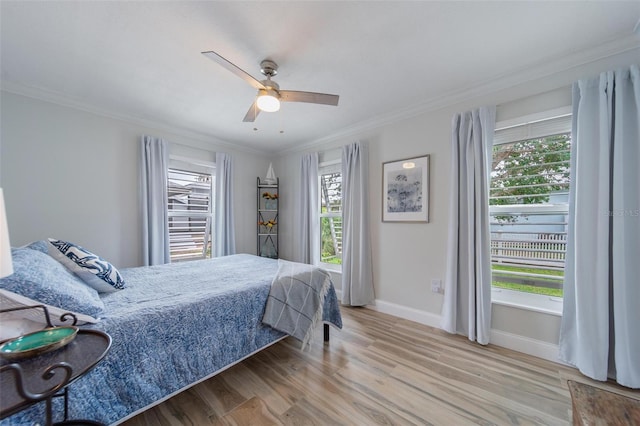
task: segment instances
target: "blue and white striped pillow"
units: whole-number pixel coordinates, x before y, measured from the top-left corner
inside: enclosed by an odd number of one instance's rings
[[[92,253],[82,247],[72,243],[60,240],[49,238],[49,254],[77,275],[88,285],[99,292],[113,292],[125,288],[125,283],[119,272],[111,263]]]

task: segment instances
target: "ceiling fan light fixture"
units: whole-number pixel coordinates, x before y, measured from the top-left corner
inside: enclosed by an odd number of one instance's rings
[[[267,78],[259,81],[248,73],[220,55],[213,51],[204,51],[203,55],[230,71],[258,90],[257,96],[244,117],[243,122],[254,122],[260,111],[273,112],[280,110],[280,102],[299,102],[337,106],[340,96],[322,93],[286,90],[280,90],[279,85],[271,79],[277,74],[278,66],[273,60],[266,59],[261,62],[261,73]]]
[[[256,103],[257,107],[262,111],[269,112],[274,112],[280,110],[280,102],[278,98],[278,94],[273,90],[268,89],[266,90],[261,90],[257,98]]]

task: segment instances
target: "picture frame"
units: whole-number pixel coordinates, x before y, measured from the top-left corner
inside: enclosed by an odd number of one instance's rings
[[[429,222],[429,155],[415,157],[382,163],[382,222]]]

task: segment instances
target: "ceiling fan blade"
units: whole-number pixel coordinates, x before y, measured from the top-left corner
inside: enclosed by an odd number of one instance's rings
[[[265,89],[265,86],[259,81],[223,57],[212,51],[200,52],[207,57],[243,79],[253,87],[257,89]]]
[[[260,110],[257,106],[256,102],[254,101],[245,116],[243,120],[243,122],[254,122],[257,116],[260,112]]]
[[[330,105],[334,106],[338,106],[339,96],[335,95],[321,93],[297,91],[280,90],[280,100],[284,102],[301,102]]]

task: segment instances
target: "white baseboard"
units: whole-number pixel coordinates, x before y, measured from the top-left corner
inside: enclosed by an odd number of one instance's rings
[[[490,342],[495,345],[510,349],[550,361],[567,365],[559,360],[559,347],[558,345],[503,331],[492,329],[490,332]]]
[[[490,336],[491,343],[502,347],[520,352],[554,362],[564,364],[559,358],[559,349],[558,345],[503,331],[492,329]],[[441,315],[380,300],[375,300],[373,305],[366,305],[366,308],[436,328],[441,328]],[[341,298],[341,291],[336,291],[339,301]]]
[[[380,300],[375,300],[374,304],[366,306],[366,308],[383,313],[387,314],[436,328],[440,328],[440,315],[434,314],[429,312],[416,309],[393,303]]]

